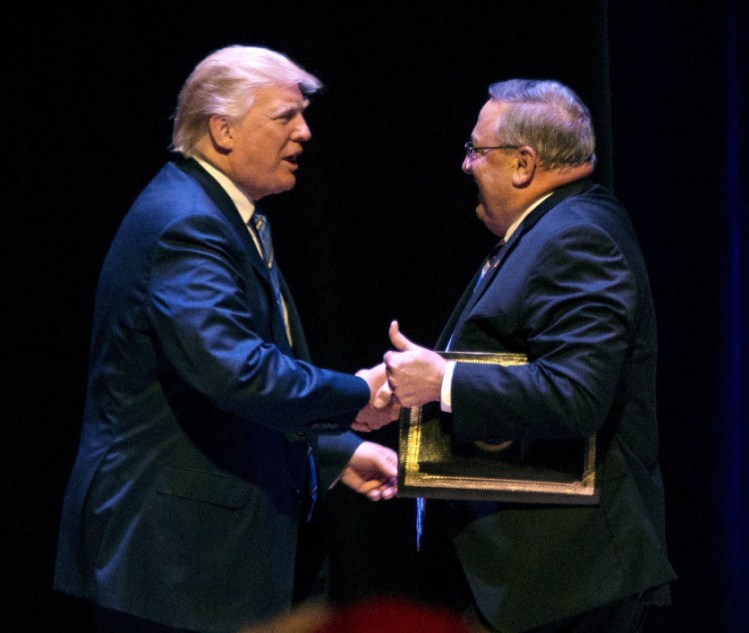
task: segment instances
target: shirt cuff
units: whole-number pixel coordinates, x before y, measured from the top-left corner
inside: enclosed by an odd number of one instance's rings
[[[452,378],[456,363],[456,361],[448,361],[444,373],[441,388],[441,396],[440,407],[443,412],[452,412],[452,397],[451,388]]]

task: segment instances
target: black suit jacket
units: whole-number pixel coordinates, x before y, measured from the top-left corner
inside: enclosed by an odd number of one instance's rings
[[[368,401],[369,391],[363,379],[311,366],[297,311],[282,279],[294,346],[289,345],[282,316],[275,303],[268,271],[229,196],[195,161],[166,165],[139,196],[118,230],[102,268],[96,299],[88,387],[80,447],[64,502],[55,579],[56,589],[93,600],[101,605],[176,627],[211,633],[225,633],[288,608],[291,604],[295,548],[300,515],[305,505],[307,450],[320,436],[320,452],[333,472],[339,472],[361,440],[346,430],[355,415]]]
[[[576,507],[451,501],[431,503],[441,513],[446,514],[458,554],[479,609],[500,631],[521,631],[561,619],[666,583],[675,577],[665,549],[662,482],[659,469],[655,401],[656,323],[645,265],[625,209],[605,190],[585,179],[560,188],[529,214],[501,251],[499,263],[473,292],[473,280],[442,334],[437,348],[443,348],[452,335],[452,350],[526,353],[530,363],[515,367],[457,363],[452,382],[452,432],[458,441],[506,438],[527,440],[584,438],[597,434],[601,505]],[[667,600],[664,588],[653,599]]]

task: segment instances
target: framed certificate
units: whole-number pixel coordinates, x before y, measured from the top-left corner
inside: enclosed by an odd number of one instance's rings
[[[452,415],[441,411],[438,403],[430,403],[421,407],[403,409],[400,420],[399,439],[399,496],[410,497],[487,500],[523,503],[596,504],[599,500],[595,466],[596,454],[596,438],[565,440],[515,440],[457,443],[450,432]],[[526,364],[528,360],[521,354],[504,353],[440,352],[444,358],[461,362],[514,366]]]

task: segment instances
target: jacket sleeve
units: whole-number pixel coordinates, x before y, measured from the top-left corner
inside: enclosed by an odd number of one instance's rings
[[[320,435],[317,439],[318,474],[321,488],[327,489],[334,483],[348,463],[355,451],[365,440],[350,431],[345,433],[334,435]]]
[[[272,340],[272,318],[277,317],[269,288],[249,261],[233,230],[221,218],[208,214],[193,214],[171,223],[162,233],[154,249],[149,284],[148,317],[166,357],[182,380],[204,395],[218,407],[245,419],[286,431],[337,418],[338,429],[327,428],[333,423],[326,422],[326,431],[341,430],[348,414],[352,417],[368,402],[369,392],[366,382],[355,376],[318,368],[284,353]]]
[[[510,273],[521,282],[502,287],[503,279],[498,275],[489,291],[465,326],[483,337],[491,349],[510,349],[525,352],[529,360],[528,365],[509,367],[457,363],[452,382],[454,433],[460,441],[494,438],[586,438],[598,431],[610,408],[627,350],[636,307],[636,282],[626,258],[613,239],[597,226],[577,224],[561,231],[535,251],[525,274]],[[504,265],[509,267],[525,265],[508,259]],[[492,303],[492,295],[502,298]]]

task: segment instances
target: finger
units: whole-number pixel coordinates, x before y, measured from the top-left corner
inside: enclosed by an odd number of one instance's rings
[[[391,422],[394,421],[399,420],[401,416],[402,408],[400,404],[394,401],[391,406],[389,418]]]
[[[418,347],[400,332],[397,320],[393,320],[390,325],[389,332],[390,339],[395,348],[401,351],[405,351],[415,349]]]
[[[378,412],[380,414],[374,419],[369,422],[369,427],[373,430],[377,430],[394,422],[400,419],[400,407],[395,407],[391,406]]]
[[[383,499],[390,499],[396,496],[397,492],[397,484],[393,483],[393,484],[389,485],[382,490],[381,494]]]
[[[379,489],[372,490],[368,492],[367,492],[365,496],[371,501],[379,501],[382,497],[382,491],[378,488]]]
[[[387,351],[383,356],[383,364],[385,365],[386,373],[386,382],[392,387],[391,381],[392,375],[394,369],[392,365],[393,360],[396,358],[397,352]]]
[[[380,410],[384,409],[390,405],[392,400],[393,393],[391,388],[386,380],[376,394],[373,404],[374,408]]]
[[[392,480],[384,483],[375,490],[370,491],[366,496],[372,501],[387,500],[396,496],[397,492],[397,484],[395,480]]]
[[[356,431],[368,433],[372,431],[372,428],[368,424],[364,422],[355,421],[351,424],[351,428]]]
[[[397,477],[398,469],[398,455],[393,451],[387,451],[389,452],[383,455],[380,464],[380,471],[389,481],[394,479]]]
[[[357,486],[356,491],[360,494],[366,495],[367,496],[374,495],[378,497],[381,495],[381,491],[383,483],[377,479],[370,479],[362,482]]]

